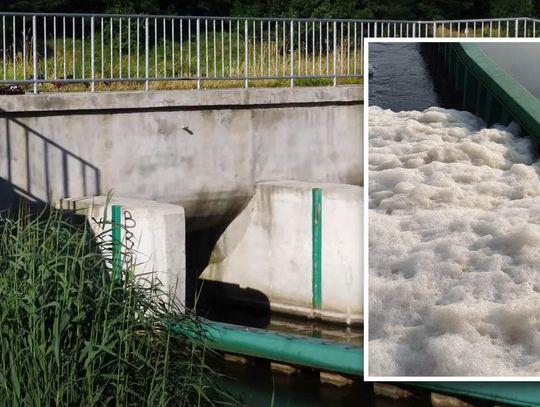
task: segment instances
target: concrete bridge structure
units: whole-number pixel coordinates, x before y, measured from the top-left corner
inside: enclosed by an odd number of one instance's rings
[[[364,37],[396,37],[485,36],[528,37],[537,35],[537,21],[529,18],[429,22],[278,19],[232,19],[181,17],[53,15],[13,13],[3,15],[4,39],[13,40],[12,56],[0,52],[1,84],[30,85],[34,94],[0,96],[0,208],[5,208],[21,197],[36,203],[57,203],[60,199],[99,196],[112,191],[116,197],[129,198],[136,211],[150,206],[135,200],[157,201],[152,210],[164,209],[172,221],[162,220],[159,227],[176,229],[166,236],[185,236],[183,210],[171,211],[166,205],[183,206],[187,229],[194,231],[218,225],[229,225],[241,211],[240,219],[221,240],[216,249],[221,253],[232,252],[230,235],[250,228],[237,225],[250,217],[241,210],[277,207],[284,202],[263,193],[250,205],[258,184],[293,182],[312,183],[315,191],[327,184],[347,184],[354,189],[348,196],[360,197],[357,188],[363,186],[363,88],[360,83],[353,86],[335,86],[345,79],[362,79],[362,45]],[[213,348],[354,375],[363,375],[363,351],[357,346],[345,346],[314,339],[309,341],[309,358],[300,339],[259,331],[210,323]],[[60,50],[45,43],[51,34],[56,39],[63,17],[87,28],[91,48],[90,59],[67,67]],[[473,383],[469,385],[428,383],[420,385],[432,389],[524,405],[533,399],[529,389],[508,387],[506,392]],[[312,241],[306,243],[315,256],[296,268],[315,278],[322,275],[316,228],[321,226],[319,201],[306,199],[307,193],[288,193],[293,207],[299,202],[313,210]],[[150,59],[157,48],[157,34],[161,21],[172,37],[159,39],[165,44],[187,44],[196,57],[177,65],[180,53],[158,69],[158,58]],[[137,47],[115,48],[113,42],[103,44],[109,21],[137,24]],[[17,37],[16,25],[29,23],[32,50],[17,69],[17,47],[28,42]],[[208,43],[212,40],[212,51],[233,40],[238,42],[238,59],[218,64],[225,54],[208,53]],[[99,92],[102,83],[137,82],[147,91]],[[147,90],[157,81],[191,81],[195,90]],[[46,86],[78,84],[89,84],[86,93],[52,92]],[[240,80],[241,89],[202,89],[212,81]],[[315,309],[320,317],[321,305],[308,297],[321,289],[313,282],[312,292],[302,293],[302,307]],[[249,88],[254,80],[286,80],[286,88]],[[138,53],[129,65],[105,73],[115,51],[114,60]],[[291,87],[306,79],[330,80],[329,87]],[[172,246],[156,238],[145,247],[168,254]],[[361,299],[360,309],[346,310],[347,322],[361,322]],[[185,257],[172,263],[162,262],[164,268],[185,271]],[[211,276],[227,275],[226,263],[207,271]],[[280,67],[275,73],[269,59],[276,57]],[[261,216],[254,216],[253,230],[259,230]],[[276,236],[265,232],[265,240],[272,243]],[[287,346],[291,339],[300,346],[296,349]],[[348,228],[347,219],[341,219],[343,231]],[[167,70],[167,66],[181,69],[180,73]],[[323,349],[334,349],[339,355],[327,353]],[[334,319],[337,310],[328,310]],[[327,59],[313,59],[313,54]],[[233,61],[239,69],[233,72]],[[150,39],[156,38],[153,49]],[[310,282],[309,278],[294,281]]]
[[[232,220],[251,197],[257,182],[291,180],[362,185],[363,158],[362,139],[363,117],[363,86],[342,87],[196,90],[100,93],[66,93],[0,96],[0,120],[0,201],[5,208],[18,192],[32,200],[54,203],[63,198],[106,194],[111,191],[117,196],[177,204],[185,207],[189,228],[205,227]]]

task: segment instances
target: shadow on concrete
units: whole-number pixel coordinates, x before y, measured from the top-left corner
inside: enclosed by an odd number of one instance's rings
[[[31,213],[35,214],[42,213],[49,205],[36,197],[30,196],[5,179],[0,177],[0,213],[7,214],[7,216],[16,216],[23,208]]]
[[[53,204],[61,198],[68,197],[73,193],[77,195],[101,195],[101,176],[99,168],[59,144],[17,118],[12,117],[4,110],[0,110],[0,115],[3,119],[3,123],[0,129],[0,210],[10,209],[12,211],[23,203],[29,206],[33,211],[41,211],[48,203]]]
[[[62,198],[75,196],[101,195],[101,173],[99,168],[31,126],[34,119],[17,116],[4,110],[0,109],[0,184],[0,211],[16,216],[21,207],[36,215],[48,210]],[[210,228],[190,230],[199,221],[195,218],[187,220],[186,251],[187,270],[186,283],[186,305],[192,307],[195,303],[195,297],[199,298],[207,314],[219,319],[224,319],[216,310],[222,309],[225,294],[231,292],[230,286],[217,287],[217,283],[204,285],[199,281],[199,277],[208,263],[212,249],[224,230],[249,200],[247,198]],[[234,294],[248,304],[254,299],[259,305],[255,310],[248,306],[237,314],[246,316],[256,315],[257,323],[251,326],[259,326],[269,319],[270,312],[269,301],[262,293],[236,287]],[[83,137],[74,133],[72,137]]]
[[[260,291],[248,288],[241,288],[239,285],[199,279],[199,295],[196,305],[197,313],[211,320],[258,328],[266,328],[270,324],[271,316],[270,304],[267,296]]]
[[[197,314],[212,320],[259,328],[265,328],[269,325],[271,316],[270,303],[268,297],[260,291],[248,288],[244,289],[234,284],[205,280],[199,278],[209,262],[211,253],[216,243],[228,225],[234,219],[234,215],[230,220],[213,227],[200,230],[188,231],[186,238],[186,303],[188,307],[196,308]]]

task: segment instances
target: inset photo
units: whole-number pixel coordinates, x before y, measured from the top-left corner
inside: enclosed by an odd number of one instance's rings
[[[474,380],[503,379],[538,380],[540,373],[540,164],[537,144],[540,139],[540,71],[536,68],[540,62],[540,42],[484,41],[476,39],[472,42],[368,42],[368,60],[370,72],[368,95],[368,186],[369,264],[367,280],[366,353],[367,379],[402,380]]]

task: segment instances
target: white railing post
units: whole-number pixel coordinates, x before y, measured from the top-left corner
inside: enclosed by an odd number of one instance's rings
[[[248,45],[249,41],[248,34],[249,36],[248,25],[248,21],[246,18],[244,26],[244,44],[245,52],[244,50],[245,58],[245,74],[244,87],[248,89],[249,83],[249,52]]]
[[[145,90],[148,91],[149,89],[149,19],[147,16],[145,19]]]
[[[292,19],[290,22],[290,87],[294,87],[294,22]]]
[[[337,86],[337,21],[334,20],[333,25],[333,87]]]
[[[95,28],[94,23],[94,16],[92,16],[91,19],[91,92],[95,92],[95,52],[94,35],[95,37],[94,28]]]
[[[37,51],[37,30],[36,15],[33,15],[32,20],[32,40],[33,52],[32,50],[33,56],[33,93],[36,94],[38,93],[38,74]]]
[[[200,52],[200,20],[199,17],[196,21],[196,58],[197,80],[197,89],[201,89],[201,70],[200,61],[201,57]]]

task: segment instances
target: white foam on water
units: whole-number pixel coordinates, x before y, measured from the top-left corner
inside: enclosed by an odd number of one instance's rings
[[[470,113],[433,107],[424,111],[394,112],[376,107],[369,108],[369,373],[373,376],[531,376],[540,374],[540,164],[533,160],[529,139],[517,137],[517,125],[487,127],[483,121]]]

